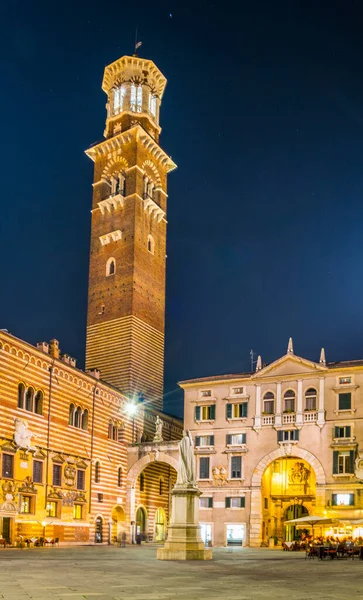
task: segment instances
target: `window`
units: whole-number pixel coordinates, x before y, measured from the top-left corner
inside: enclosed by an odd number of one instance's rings
[[[126,92],[126,88],[123,85],[118,88],[114,89],[113,101],[113,105],[114,113],[116,114],[123,110],[124,100]]]
[[[38,390],[35,396],[34,406],[34,410],[36,414],[42,415],[43,413],[43,401],[44,395],[42,391],[40,390]]]
[[[265,497],[264,500],[264,509],[267,510],[268,510],[268,503],[269,505],[268,500],[268,498]]]
[[[333,474],[350,474],[354,473],[354,462],[355,454],[353,450],[349,451],[333,451]]]
[[[25,387],[24,383],[19,383],[18,388],[18,407],[20,408],[24,408],[25,391]]]
[[[244,393],[244,388],[242,387],[235,387],[237,388],[232,388],[232,391],[233,395],[240,395]]]
[[[78,407],[75,412],[74,415],[74,426],[78,428],[81,428],[81,425],[82,411],[81,407]]]
[[[228,508],[244,508],[245,506],[245,497],[226,497],[225,500],[225,507]]]
[[[238,434],[227,434],[226,437],[226,444],[229,445],[239,445],[246,444],[246,433],[242,433]]]
[[[199,501],[199,504],[200,508],[213,508],[213,497],[201,497]]]
[[[32,507],[32,498],[31,496],[23,495],[21,498],[20,512],[24,514],[28,514],[33,512]]]
[[[226,418],[229,419],[233,419],[246,418],[248,413],[248,405],[247,401],[239,404],[227,404],[226,407]]]
[[[335,426],[334,431],[334,438],[350,438],[351,436],[351,426]]]
[[[151,94],[149,96],[149,110],[154,117],[156,116],[157,102],[157,97]]]
[[[33,464],[33,479],[34,483],[42,483],[43,467],[43,462],[34,459]]]
[[[242,458],[241,456],[232,456],[231,459],[231,478],[234,479],[241,479]]]
[[[147,243],[148,251],[149,252],[152,254],[154,254],[154,240],[152,236],[150,235],[148,235],[148,239]]]
[[[203,397],[211,397],[212,395],[212,391],[210,390],[203,390],[200,392],[200,396]]]
[[[100,465],[99,461],[96,461],[95,466],[95,483],[99,483],[100,481]]]
[[[350,410],[351,408],[351,393],[340,393],[338,397],[338,406],[339,410]]]
[[[278,438],[278,442],[282,442],[297,441],[299,440],[299,430],[295,429],[293,430],[281,430],[277,432]]]
[[[142,112],[142,86],[140,85],[137,86],[133,84],[131,85],[130,102],[130,107],[131,111],[138,112]]]
[[[144,492],[145,488],[145,478],[144,473],[140,473],[139,479],[140,491],[140,492]]]
[[[26,390],[25,399],[25,409],[28,411],[33,411],[33,404],[34,392],[34,388],[30,387]]]
[[[274,414],[274,394],[271,392],[266,392],[263,398],[264,403],[263,408],[264,415],[265,414]]]
[[[58,464],[53,464],[53,486],[61,486],[62,484],[62,466]]]
[[[75,407],[72,403],[69,408],[69,425],[73,425],[74,423],[74,419]]]
[[[114,258],[112,257],[110,258],[109,258],[106,264],[106,277],[114,275],[116,271],[116,262]]]
[[[13,478],[13,476],[14,456],[10,454],[5,454],[5,452],[2,456],[2,477],[5,478]]]
[[[108,431],[108,439],[116,441],[122,442],[123,428],[123,426],[121,422],[114,421],[112,418],[109,422]]]
[[[82,519],[83,505],[81,504],[76,504],[75,502],[73,512],[73,518],[76,519]]]
[[[163,493],[163,481],[160,477],[159,482],[159,495],[162,495]]]
[[[47,508],[46,506],[47,516],[50,517],[57,517],[58,515],[58,503],[55,501],[51,501],[47,502]]]
[[[214,420],[215,418],[215,405],[208,405],[206,406],[196,406],[195,409],[195,419],[196,421],[203,420]]]
[[[197,436],[195,439],[195,446],[198,447],[214,446],[214,435],[206,435],[204,436]]]
[[[97,495],[97,499],[99,503],[103,502],[103,493],[98,493]]]
[[[82,414],[81,423],[81,427],[83,430],[87,430],[88,428],[88,411],[89,410],[85,409]]]
[[[284,395],[284,412],[294,412],[295,410],[295,392],[292,390],[287,390]]]
[[[118,475],[117,479],[118,483],[117,482],[118,487],[121,487],[122,485],[122,469],[120,466],[118,469]]]
[[[209,457],[200,457],[199,462],[199,479],[209,479],[210,463],[210,461]]]
[[[352,379],[350,378],[352,377],[343,377],[339,378],[339,384],[342,385],[351,384]]]
[[[335,506],[354,506],[354,494],[352,493],[338,493],[336,494],[332,494],[332,505]]]
[[[308,411],[315,411],[317,407],[317,391],[313,388],[309,388],[305,393],[305,409]]]
[[[85,471],[80,469],[77,469],[77,489],[80,490],[84,490],[85,488]]]

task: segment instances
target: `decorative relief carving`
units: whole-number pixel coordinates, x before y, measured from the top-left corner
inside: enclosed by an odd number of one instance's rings
[[[19,448],[28,450],[29,451],[34,451],[37,449],[31,445],[31,438],[36,436],[30,430],[28,426],[28,422],[26,420],[15,418],[14,423],[15,425],[14,440],[16,444]]]
[[[64,469],[64,478],[65,484],[69,487],[71,487],[75,485],[76,473],[76,468],[72,465],[68,463],[67,463]]]
[[[16,501],[17,491],[16,484],[11,481],[4,481],[2,484],[2,493],[4,502],[0,506],[0,511],[9,512],[17,512],[17,506]]]
[[[354,469],[355,477],[360,480],[363,480],[363,453],[362,451],[358,451],[357,458],[356,456]]]
[[[288,474],[288,480],[290,484],[303,484],[307,483],[310,474],[310,470],[306,467],[303,462],[296,462],[290,470]]]
[[[213,483],[219,486],[223,485],[227,482],[227,478],[228,472],[227,468],[223,466],[217,466],[212,468]]]

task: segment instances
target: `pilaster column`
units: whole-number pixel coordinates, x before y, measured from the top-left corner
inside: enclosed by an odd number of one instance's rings
[[[255,410],[254,427],[256,428],[260,428],[261,426],[261,385],[257,385],[256,388],[256,397]]]
[[[281,416],[282,410],[281,387],[281,382],[277,382],[276,401],[275,426],[281,426],[282,424],[282,414]]]
[[[296,416],[296,425],[298,426],[302,426],[303,422],[303,400],[302,385],[302,381],[301,379],[297,381],[298,385],[297,403]]]
[[[325,387],[325,379],[326,378],[323,377],[319,378],[319,393],[318,414],[318,418],[317,423],[321,428],[325,423],[325,401],[324,397]]]

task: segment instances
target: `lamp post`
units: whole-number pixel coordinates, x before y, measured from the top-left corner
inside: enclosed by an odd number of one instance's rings
[[[135,429],[135,418],[138,408],[138,406],[134,399],[133,399],[126,404],[125,410],[128,415],[132,417],[132,443],[133,445],[135,441],[134,437]]]

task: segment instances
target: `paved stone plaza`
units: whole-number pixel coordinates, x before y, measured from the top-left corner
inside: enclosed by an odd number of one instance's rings
[[[186,600],[216,599],[231,600],[242,600],[276,598],[284,600],[332,600],[344,597],[363,598],[363,562],[356,560],[304,561],[304,553],[288,553],[277,550],[261,549],[214,549],[214,561],[200,562],[162,562],[156,560],[156,547],[150,546],[125,548],[107,547],[41,548],[21,550],[0,549],[0,598],[6,600],[59,600],[112,600],[167,600],[171,599]]]

